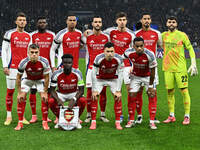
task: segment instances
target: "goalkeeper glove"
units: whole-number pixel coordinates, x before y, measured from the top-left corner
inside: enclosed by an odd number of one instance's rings
[[[198,71],[196,66],[196,62],[195,58],[192,58],[191,61],[191,65],[188,70],[188,74],[189,73],[191,72],[191,76],[199,74],[198,73]]]

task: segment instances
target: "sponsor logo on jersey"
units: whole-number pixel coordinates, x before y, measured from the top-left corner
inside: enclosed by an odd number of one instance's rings
[[[37,41],[39,41],[39,38],[34,39]]]
[[[62,83],[64,83],[64,80],[59,81]]]
[[[94,43],[93,39],[92,41],[91,39],[90,43]]]
[[[13,38],[16,40],[18,40],[18,37]]]

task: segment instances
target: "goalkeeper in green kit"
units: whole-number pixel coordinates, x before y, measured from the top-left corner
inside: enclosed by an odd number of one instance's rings
[[[186,61],[184,51],[184,49],[188,49],[191,60],[191,65],[188,70],[188,73],[191,73],[191,76],[199,74],[198,73],[196,65],[195,53],[187,35],[183,32],[177,30],[177,18],[173,16],[172,16],[167,19],[166,27],[167,26],[168,27],[168,31],[162,33],[163,47],[164,51],[163,62],[163,67],[165,82],[166,87],[167,91],[168,104],[169,112],[170,113],[168,117],[165,121],[162,122],[166,123],[175,122],[176,120],[174,112],[175,99],[174,95],[175,91],[174,86],[175,80],[177,84],[177,85],[181,92],[182,93],[185,112],[184,119],[182,123],[184,125],[190,124],[190,96],[188,90],[188,77],[186,65]]]

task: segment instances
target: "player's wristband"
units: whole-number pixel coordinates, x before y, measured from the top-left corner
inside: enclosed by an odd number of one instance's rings
[[[78,99],[75,97],[73,97],[74,101],[76,101]]]
[[[148,86],[149,88],[153,88],[153,84]]]

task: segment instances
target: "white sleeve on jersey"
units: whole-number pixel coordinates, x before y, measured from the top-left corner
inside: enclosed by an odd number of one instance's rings
[[[12,30],[10,30],[6,32],[3,38],[4,38],[2,44],[2,60],[3,68],[8,67],[9,63],[11,59],[11,47],[10,43]]]
[[[124,64],[122,60],[119,64],[117,71],[118,73],[117,88],[116,92],[117,91],[121,91],[122,84],[123,80],[123,72]]]
[[[43,73],[45,75],[50,73],[50,66],[48,60],[45,58],[40,56],[39,59],[43,65],[44,70]]]
[[[157,66],[157,63],[156,58],[154,54],[154,53],[147,49],[145,49],[145,52],[148,58],[149,62],[149,68],[153,68]]]
[[[133,40],[135,39],[136,35],[133,31],[127,28],[127,32],[131,34],[132,40],[131,38],[130,48],[134,47],[133,46]]]
[[[161,48],[162,46],[162,36],[160,32],[158,30],[157,34],[158,32],[158,37],[157,46],[158,44]]]
[[[55,67],[55,55],[56,53],[55,52],[59,44],[56,44],[54,41],[53,43],[50,50],[50,56],[51,66],[54,67]]]
[[[18,66],[18,72],[19,74],[23,74],[28,62],[29,62],[30,58],[29,60],[29,57],[27,57],[22,60],[20,62]]]
[[[3,40],[2,47],[2,55],[1,53],[2,57],[2,60],[3,68],[8,67],[10,59],[9,61],[9,59],[11,55],[10,42]]]

